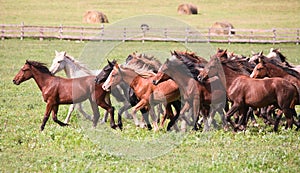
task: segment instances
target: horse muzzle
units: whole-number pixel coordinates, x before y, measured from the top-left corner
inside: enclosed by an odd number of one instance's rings
[[[15,85],[19,85],[21,83],[15,80],[13,80],[13,82]]]
[[[155,85],[158,85],[159,80],[158,82],[158,80],[154,80],[151,82]]]

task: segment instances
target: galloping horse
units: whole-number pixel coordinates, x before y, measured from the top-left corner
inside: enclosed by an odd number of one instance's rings
[[[171,80],[164,82],[159,86],[155,86],[151,83],[155,74],[151,73],[152,72],[147,72],[147,74],[140,74],[133,70],[135,68],[130,68],[130,66],[120,66],[117,64],[115,64],[114,68],[107,79],[103,85],[103,89],[108,91],[110,88],[116,85],[122,81],[128,84],[134,91],[136,95],[139,99],[139,103],[134,106],[132,111],[134,115],[139,109],[145,108],[150,111],[153,111],[153,106],[159,103],[164,103],[166,110],[170,110],[170,104],[178,102],[180,103],[180,94],[177,85]],[[168,125],[167,130],[169,130],[175,122],[179,116],[180,106],[178,111],[176,109],[176,116],[172,119]],[[155,130],[158,129],[156,120],[154,120]],[[144,116],[146,123],[148,119],[147,116]]]
[[[94,80],[95,76],[89,76],[71,79],[69,79],[53,76],[47,67],[42,63],[35,61],[31,61],[27,60],[23,67],[20,70],[13,80],[14,84],[18,85],[27,80],[33,78],[37,84],[42,93],[44,100],[47,104],[46,109],[41,127],[41,130],[44,130],[45,125],[49,118],[51,111],[52,113],[52,117],[55,122],[62,126],[66,126],[67,124],[62,122],[57,119],[57,115],[58,109],[60,104],[69,104],[78,103],[88,99],[92,107],[93,113],[93,125],[96,126],[100,116],[97,104],[108,111],[111,115],[111,119],[110,124],[112,128],[116,128],[114,120],[114,108],[107,104],[104,99],[108,93],[102,90],[102,85],[95,85]]]
[[[239,127],[231,120],[231,116],[238,111],[243,114],[242,118],[245,123],[246,114],[249,107],[259,108],[274,104],[275,105],[286,112],[286,116],[288,120],[288,126],[291,127],[291,123],[293,123],[293,115],[295,112],[294,108],[295,94],[294,92],[296,88],[292,85],[287,83],[285,80],[278,78],[279,79],[254,80],[248,76],[248,74],[245,69],[241,68],[240,64],[235,63],[237,62],[221,59],[217,56],[212,56],[210,62],[205,66],[205,70],[201,73],[200,72],[199,78],[203,79],[217,75],[219,76],[225,87],[226,85],[227,95],[228,99],[233,103],[232,106],[226,115],[226,119],[230,122],[235,131]],[[274,127],[275,132],[278,128],[278,124],[280,119],[277,119],[276,123]],[[219,56],[224,56],[227,51],[223,51]],[[285,93],[283,89],[286,89],[286,93]],[[278,84],[277,86],[273,84]]]
[[[153,83],[157,84],[161,81],[167,79],[161,76],[165,74],[173,79],[177,83],[179,87],[181,92],[183,93],[183,97],[185,102],[184,106],[181,111],[181,115],[189,109],[192,108],[193,112],[193,127],[196,131],[197,129],[196,123],[199,116],[200,110],[202,110],[204,123],[204,131],[209,130],[209,126],[207,122],[207,119],[210,108],[212,102],[216,101],[215,103],[220,101],[216,99],[220,99],[224,102],[221,98],[223,94],[225,99],[225,94],[224,90],[218,93],[219,98],[214,98],[216,100],[212,101],[211,89],[205,86],[194,79],[195,77],[192,71],[196,71],[194,66],[201,64],[199,61],[193,61],[185,59],[190,55],[186,53],[179,52],[173,51],[171,59],[167,59],[167,61],[162,65],[153,82]]]
[[[270,59],[262,55],[262,56],[259,57],[259,62],[254,69],[250,76],[250,77],[255,78],[274,77],[278,77],[283,78],[291,83],[295,86],[296,86],[298,92],[298,96],[300,96],[300,73],[299,73],[295,70],[286,66],[283,66],[281,62],[275,61],[272,59]],[[300,99],[299,97],[296,104],[299,105],[300,103]]]
[[[55,51],[55,57],[52,62],[52,64],[49,69],[50,72],[54,75],[60,71],[63,70],[65,71],[67,77],[69,78],[73,78],[87,76],[93,75],[92,71],[91,71],[84,66],[72,57],[66,54],[68,53],[64,52],[59,52]],[[69,110],[66,118],[64,122],[64,123],[68,123],[70,119],[71,115],[74,110],[75,107],[77,106],[80,113],[84,115],[83,116],[89,120],[92,120],[91,116],[86,113],[83,109],[82,107],[82,103],[81,102],[76,104],[72,104],[69,106]]]
[[[74,78],[79,77],[88,76],[92,75],[93,76],[99,73],[99,74],[103,74],[101,70],[96,70],[92,71],[87,68],[80,62],[69,55],[65,52],[59,52],[55,51],[56,55],[54,59],[53,60],[51,67],[49,69],[52,74],[56,74],[58,72],[62,70],[64,70],[68,78]],[[86,114],[82,108],[82,104],[81,103],[77,103],[77,104],[72,104],[70,105],[68,114],[64,122],[67,123],[69,120],[72,112],[74,111],[75,105],[77,106],[78,105],[78,109],[87,119],[91,120],[91,117],[87,114]],[[126,105],[127,104],[126,99],[120,92],[118,89],[114,89],[111,93],[117,100],[118,102],[122,102]],[[107,121],[108,113],[106,110],[103,118],[101,123],[103,123]],[[106,102],[110,105],[111,105],[111,103],[109,95],[108,94],[106,98]],[[127,113],[129,112],[125,111],[126,115],[129,114]],[[108,67],[104,67],[105,70]],[[108,72],[107,76],[107,78],[109,74]],[[100,73],[98,72],[101,71]]]

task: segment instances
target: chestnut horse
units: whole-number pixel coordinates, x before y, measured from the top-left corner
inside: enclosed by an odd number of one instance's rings
[[[296,100],[297,95],[296,88],[291,84],[285,80],[280,78],[272,79],[253,79],[249,77],[243,68],[239,67],[239,64],[233,64],[236,62],[225,60],[220,60],[218,56],[213,56],[210,61],[207,65],[202,73],[200,73],[199,78],[203,79],[217,75],[221,78],[224,86],[226,86],[227,94],[228,99],[232,102],[232,106],[226,115],[226,118],[230,123],[236,131],[239,126],[234,123],[231,119],[231,117],[235,112],[239,111],[242,115],[243,122],[245,122],[246,115],[249,107],[257,108],[261,108],[270,105],[274,105],[279,108],[284,112],[285,112],[288,123],[286,126],[291,128],[293,123],[293,115],[296,113],[294,107]],[[277,131],[280,118],[278,118],[274,126],[274,130]],[[227,52],[223,52],[224,55]]]
[[[166,80],[163,76],[165,74],[173,79],[177,83],[179,87],[181,92],[183,93],[183,97],[185,102],[184,106],[181,111],[181,115],[189,109],[192,108],[193,112],[193,129],[196,130],[198,129],[197,124],[196,124],[201,110],[203,114],[203,118],[205,126],[204,127],[204,131],[209,130],[209,124],[207,120],[210,109],[213,103],[225,103],[226,97],[224,89],[212,91],[209,87],[202,84],[195,80],[195,74],[193,74],[193,71],[197,71],[194,66],[201,64],[204,65],[198,61],[194,61],[188,60],[190,55],[189,53],[178,52],[174,51],[171,55],[172,55],[171,59],[167,59],[165,63],[162,65],[153,81],[154,84],[158,84],[161,81]],[[217,99],[215,96],[213,101],[212,97],[212,92],[217,92],[219,93],[214,95],[219,97]],[[224,111],[220,110],[222,116],[223,112]],[[225,125],[225,121],[224,119],[223,125]],[[214,111],[210,112],[214,114]],[[213,116],[211,113],[211,119]]]
[[[150,111],[153,111],[153,106],[160,103],[164,104],[167,110],[171,109],[170,105],[175,102],[175,104],[180,103],[180,95],[177,84],[173,80],[168,80],[164,82],[157,86],[153,85],[152,81],[155,74],[150,72],[142,75],[138,73],[131,68],[127,66],[120,66],[117,64],[115,64],[114,68],[107,79],[102,86],[104,90],[108,91],[112,87],[116,85],[122,81],[128,84],[134,91],[139,100],[139,101],[133,108],[132,113],[135,114],[139,109],[145,108]],[[168,125],[167,130],[169,130],[174,124],[179,116],[180,108],[179,106],[179,110],[176,110],[176,116],[172,118]],[[154,120],[155,130],[159,129],[156,124],[156,120]],[[144,117],[146,122],[148,117]]]
[[[47,67],[42,63],[35,61],[31,61],[27,60],[23,67],[20,70],[13,80],[14,84],[18,85],[27,80],[33,78],[37,84],[42,93],[43,99],[47,104],[46,109],[41,127],[41,130],[44,130],[45,125],[49,118],[51,111],[53,120],[61,126],[69,125],[60,121],[57,118],[58,109],[60,104],[72,104],[81,102],[88,99],[91,104],[93,112],[93,126],[96,126],[100,116],[97,104],[108,111],[111,117],[110,124],[112,128],[116,128],[114,120],[114,108],[110,105],[105,102],[105,98],[108,93],[103,90],[101,85],[95,85],[94,82],[95,76],[89,76],[71,79],[69,79],[53,76]]]

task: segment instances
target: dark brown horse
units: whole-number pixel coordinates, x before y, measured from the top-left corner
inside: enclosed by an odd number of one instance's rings
[[[224,59],[220,59],[219,56],[223,56],[226,52],[224,51],[222,55],[222,53],[217,56],[212,57],[210,61],[205,68],[205,70],[200,74],[199,78],[204,79],[209,76],[211,77],[216,75],[219,76],[225,87],[226,85],[227,95],[228,99],[232,102],[232,106],[226,115],[226,118],[236,130],[238,126],[231,120],[231,116],[238,111],[243,115],[242,117],[244,124],[245,122],[246,115],[249,107],[258,108],[264,107],[270,105],[275,105],[286,112],[286,116],[288,120],[288,127],[291,127],[291,123],[293,123],[293,115],[295,112],[294,107],[295,101],[295,94],[296,88],[282,79],[253,80],[252,78],[248,77],[248,74],[245,69],[241,68],[241,65],[235,62]],[[274,130],[278,130],[278,124],[280,119],[277,119],[276,123],[274,126]],[[282,88],[286,89],[286,93],[282,89]],[[278,86],[274,86],[274,84],[278,84]],[[268,88],[270,90],[265,90]]]
[[[171,77],[178,85],[182,94],[183,94],[183,98],[185,103],[182,109],[180,114],[182,115],[188,110],[192,107],[193,113],[193,127],[196,131],[198,128],[196,123],[201,109],[205,126],[204,127],[204,131],[209,130],[209,125],[207,122],[208,114],[213,103],[219,103],[225,100],[225,90],[219,90],[220,92],[214,96],[218,96],[218,98],[214,97],[214,101],[212,98],[212,91],[210,87],[204,85],[199,83],[195,78],[195,74],[193,74],[194,69],[197,65],[202,64],[198,61],[193,61],[185,59],[190,55],[185,53],[179,52],[173,52],[171,59],[167,59],[167,61],[162,65],[153,81],[156,85],[161,81],[166,80],[166,75],[164,78],[163,75],[167,74],[167,76]]]
[[[253,71],[250,76],[250,77],[255,78],[274,77],[278,77],[283,78],[290,82],[297,87],[298,94],[300,97],[300,73],[299,73],[295,70],[293,68],[289,67],[284,64],[273,59],[268,58],[262,55],[261,55],[258,60],[259,60],[258,64],[255,67]],[[296,104],[299,105],[300,103],[300,99],[299,97]]]
[[[95,76],[90,76],[78,78],[70,79],[53,76],[45,65],[45,64],[39,62],[27,60],[25,64],[14,78],[13,81],[14,84],[18,85],[27,80],[33,78],[37,84],[42,93],[43,99],[47,104],[46,109],[41,127],[41,130],[44,130],[45,125],[49,118],[51,111],[52,113],[52,117],[55,122],[62,126],[66,126],[67,124],[60,121],[57,118],[58,109],[60,104],[69,104],[78,103],[88,99],[91,104],[94,116],[93,117],[93,125],[96,126],[100,116],[97,104],[108,111],[111,116],[111,120],[110,124],[112,128],[116,128],[114,120],[114,108],[110,105],[105,102],[105,97],[109,96],[107,92],[102,89],[102,85],[95,85],[94,82]]]

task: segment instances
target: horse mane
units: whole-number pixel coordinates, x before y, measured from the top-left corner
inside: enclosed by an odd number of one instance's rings
[[[133,58],[137,61],[135,63],[140,65],[140,67],[142,67],[146,64],[149,70],[152,70],[153,72],[157,72],[161,65],[162,65],[160,61],[158,60],[153,56],[148,56],[145,54],[138,54],[134,52],[134,53],[128,56],[127,61],[128,62],[130,62]]]
[[[206,64],[207,62],[207,60],[201,57],[196,55],[194,52],[190,52],[186,51],[185,52],[179,51],[174,51],[174,53],[176,53],[178,55],[186,58],[192,62],[202,64]]]
[[[39,61],[26,60],[26,64],[33,66],[41,72],[44,73],[48,74],[52,76],[53,76],[52,74],[46,66],[46,65],[45,63],[37,62]]]
[[[197,80],[197,76],[199,75],[199,68],[204,68],[205,63],[201,63],[203,62],[200,58],[202,57],[199,57],[192,52],[193,53],[184,52],[174,51],[174,55],[175,54],[177,59],[184,63],[190,73],[192,74],[193,78]],[[205,62],[207,62],[206,60],[202,58]]]
[[[275,60],[265,57],[261,57],[261,58],[264,63],[268,63],[272,64],[277,67],[283,70],[289,74],[299,79],[300,79],[300,73],[293,69],[289,67],[282,65],[284,64],[279,63]]]
[[[286,65],[287,66],[291,68],[293,68],[293,66],[288,63],[287,60],[286,56],[283,55],[279,50],[280,49],[273,49],[272,52],[274,52],[277,56],[278,54],[279,59],[280,57],[281,62],[285,63]]]
[[[245,75],[249,75],[250,73],[246,70],[242,64],[237,61],[229,59],[221,59],[221,63],[224,65],[225,65],[232,70]]]
[[[137,64],[124,64],[120,66],[125,69],[130,69],[137,73],[140,76],[144,78],[147,78],[152,77],[157,74],[154,73],[154,72],[145,65],[142,67],[141,67]]]
[[[70,61],[74,63],[74,64],[78,69],[82,70],[88,74],[90,75],[94,75],[93,74],[91,71],[91,70],[88,69],[85,64],[84,64],[77,60],[73,57],[67,54],[66,53],[65,57],[70,60]]]

